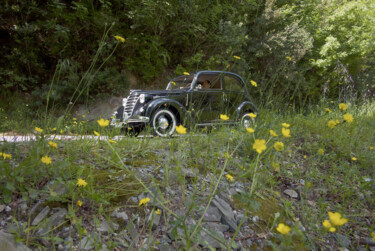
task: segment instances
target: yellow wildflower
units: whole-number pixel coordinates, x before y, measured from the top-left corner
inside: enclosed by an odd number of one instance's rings
[[[229,117],[228,116],[224,114],[220,114],[220,119],[224,121],[229,120]]]
[[[55,127],[51,130],[56,131],[56,127]]]
[[[254,133],[255,130],[252,128],[246,128],[247,132],[250,133]]]
[[[233,56],[234,58],[238,60],[242,58],[238,56]]]
[[[290,232],[291,228],[288,226],[282,223],[280,223],[276,229],[278,232],[284,235],[288,234]]]
[[[85,187],[87,186],[87,182],[83,179],[79,178],[77,181],[77,186],[82,187],[80,186]]]
[[[290,126],[290,124],[284,123],[282,123],[282,127],[287,128],[291,127]]]
[[[303,156],[305,160],[307,157],[307,155],[306,155]]]
[[[371,146],[370,145],[369,150],[373,150],[375,148]]]
[[[347,110],[347,105],[344,103],[340,103],[339,105],[339,109],[343,110],[343,111]]]
[[[284,148],[284,144],[281,142],[276,142],[274,145],[275,150],[278,151],[282,151]]]
[[[171,81],[171,84],[175,86],[176,86],[176,83],[173,81]]]
[[[332,128],[336,127],[337,124],[335,120],[330,120],[327,124],[328,127]]]
[[[257,115],[253,113],[249,113],[248,115],[252,118],[256,118],[257,116]]]
[[[227,64],[226,68],[229,68],[230,66],[230,64]]]
[[[94,133],[96,136],[100,136],[100,133],[96,131],[94,131]]]
[[[325,152],[324,149],[320,148],[319,150],[318,148],[318,154],[320,155],[324,155]]]
[[[255,81],[251,80],[250,82],[252,86],[253,85],[255,87],[257,87],[257,83]]]
[[[182,135],[186,134],[187,129],[182,125],[178,125],[180,126],[176,126],[176,130],[178,134],[182,134]]]
[[[350,123],[354,121],[353,116],[351,114],[347,113],[344,115],[343,116],[344,120],[348,123]]]
[[[142,206],[147,204],[150,200],[151,199],[147,197],[142,199],[139,201],[139,206]]]
[[[49,143],[50,147],[57,148],[58,144],[52,141],[49,141]]]
[[[191,74],[188,72],[183,72],[183,74],[187,76]]]
[[[329,108],[325,108],[325,110],[326,112],[331,113],[332,112]]]
[[[38,127],[35,127],[35,131],[39,133],[42,133],[43,131],[44,130]]]
[[[289,56],[286,56],[286,58],[289,62],[290,61],[293,59]]]
[[[109,140],[109,143],[116,143],[116,141],[114,140]]]
[[[154,212],[158,215],[162,214],[161,213],[160,209],[158,209]]]
[[[354,161],[357,161],[357,158],[356,157],[352,157],[353,162]]]
[[[123,36],[116,35],[118,36],[114,36],[115,39],[120,42],[123,43],[125,42],[125,38],[121,37]]]
[[[260,155],[265,149],[266,151],[266,146],[265,142],[267,142],[263,139],[259,140],[260,139],[255,139],[255,141],[253,145],[253,149],[257,151]]]
[[[343,218],[341,214],[337,212],[333,213],[334,212],[328,212],[328,215],[331,222],[334,226],[342,226],[348,222],[348,219],[344,218]]]
[[[290,134],[290,129],[282,128],[282,135],[287,138],[292,136]]]
[[[109,125],[109,120],[104,120],[102,117],[100,120],[97,120],[97,123],[100,125],[98,126],[105,127]]]
[[[51,164],[52,163],[52,159],[51,158],[47,156],[43,156],[41,159],[41,162],[45,164]]]
[[[233,181],[234,178],[229,174],[228,174],[224,177],[226,177],[228,181]]]
[[[332,226],[332,225],[329,220],[324,220],[322,224],[326,229],[330,229]]]
[[[77,206],[81,207],[83,204],[79,199],[77,202]]]
[[[12,155],[11,154],[1,153],[0,152],[0,156],[2,156],[5,161],[7,158],[9,159],[12,159]]]
[[[276,137],[278,136],[275,131],[271,130],[269,131],[271,135],[271,136]]]
[[[372,237],[372,241],[375,242],[375,233],[374,231],[371,235]]]

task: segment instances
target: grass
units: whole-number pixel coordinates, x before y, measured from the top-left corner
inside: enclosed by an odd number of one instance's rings
[[[242,188],[229,199],[233,208],[249,216],[249,221],[242,222],[242,227],[249,227],[264,240],[269,249],[324,249],[330,247],[339,248],[341,244],[333,237],[338,233],[349,238],[353,249],[358,248],[359,242],[368,239],[374,231],[374,214],[375,200],[374,191],[375,136],[373,132],[375,109],[373,103],[358,106],[350,105],[347,111],[341,111],[336,103],[327,102],[300,113],[290,108],[282,113],[262,108],[256,118],[255,133],[249,133],[242,128],[217,126],[210,133],[190,132],[182,137],[164,138],[123,138],[111,144],[108,140],[86,139],[71,141],[50,140],[58,144],[57,148],[50,146],[46,137],[56,131],[68,134],[93,134],[94,130],[111,138],[120,132],[106,127],[102,128],[95,123],[82,122],[84,118],[69,118],[61,122],[52,119],[45,125],[34,122],[27,127],[19,126],[21,133],[34,133],[37,137],[36,141],[21,143],[0,143],[0,152],[10,154],[12,158],[0,159],[1,203],[11,204],[21,199],[30,205],[36,200],[45,200],[48,205],[68,208],[66,225],[73,227],[81,238],[95,232],[94,228],[89,228],[85,221],[100,223],[101,219],[116,221],[109,216],[117,208],[122,208],[135,219],[140,218],[138,233],[150,235],[148,247],[157,247],[158,237],[146,219],[160,207],[164,224],[176,235],[180,231],[180,242],[174,243],[179,248],[196,249],[199,242],[200,225],[202,218],[197,218],[194,212],[206,209],[213,196],[226,194],[238,183]],[[40,226],[32,227],[26,224],[16,231],[18,239],[33,247],[40,245],[41,239],[35,234]],[[331,233],[321,225],[328,217],[327,211],[339,212],[348,222],[342,226],[336,226],[336,232]],[[149,196],[152,185],[161,192],[157,208],[152,202],[140,207],[138,195]],[[224,240],[217,237],[226,249],[236,246],[237,232]],[[3,131],[16,124],[25,125],[25,120],[2,120],[0,126]],[[253,147],[255,139],[265,139],[266,149],[259,154]],[[33,215],[21,215],[15,210],[15,221],[29,223]],[[66,188],[64,194],[58,194],[53,187],[45,188],[52,181]],[[279,223],[285,224],[292,229],[285,235],[276,231]],[[282,137],[282,123],[289,123],[291,137]],[[292,189],[298,193],[298,199],[293,199],[283,193],[287,189]],[[346,112],[352,114],[355,120],[350,123],[344,122],[343,116]],[[328,120],[340,120],[336,128],[328,128]],[[275,151],[274,145],[276,141],[284,143],[282,151]],[[87,186],[76,186],[78,178],[87,181]],[[41,163],[43,155],[51,158],[50,164]],[[108,239],[107,246],[114,247],[120,244]],[[38,126],[43,129],[43,133],[36,133],[33,126]],[[269,132],[272,128],[277,133],[278,137],[272,137]],[[226,179],[227,173],[233,177],[233,182]],[[187,224],[192,217],[197,224]],[[324,108],[331,108],[331,113],[326,112]],[[183,210],[185,214],[177,214],[178,210]],[[53,238],[46,241],[51,245]],[[57,231],[49,231],[52,236]],[[253,244],[252,249],[260,248]],[[83,206],[76,205],[79,200]],[[174,195],[167,191],[176,191]]]

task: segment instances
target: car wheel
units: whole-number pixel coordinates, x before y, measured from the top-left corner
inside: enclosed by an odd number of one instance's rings
[[[152,115],[151,120],[151,126],[155,135],[162,137],[166,137],[171,136],[174,132],[176,127],[177,121],[176,117],[174,113],[167,109],[160,109],[162,110],[158,110]]]
[[[245,128],[248,128],[253,127],[255,122],[254,118],[251,118],[249,115],[250,112],[246,112],[248,113],[243,114],[241,118],[241,126]]]

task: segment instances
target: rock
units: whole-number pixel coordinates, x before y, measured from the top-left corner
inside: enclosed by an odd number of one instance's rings
[[[102,224],[97,228],[97,231],[105,233],[113,232],[118,230],[119,229],[119,225],[118,224],[111,221],[108,221],[104,220],[100,223]]]
[[[37,212],[35,211],[39,210],[44,202],[45,201],[38,201],[32,208],[30,211],[30,216],[32,216]]]
[[[133,242],[138,243],[139,237],[139,235],[135,226],[133,222],[130,221],[127,226],[126,228],[128,231]]]
[[[156,207],[161,208],[162,208],[161,204],[159,203],[162,202],[162,201],[158,187],[154,186],[153,185],[150,189],[149,187],[150,192],[152,192],[145,196],[150,198],[150,204]]]
[[[25,214],[28,208],[27,203],[24,202],[19,205],[19,210],[24,214]]]
[[[94,248],[94,241],[92,239],[87,236],[83,238],[82,238],[79,244],[79,249],[82,250],[90,250],[90,249]]]
[[[147,220],[147,222],[150,226],[152,223],[152,230],[155,230],[160,223],[161,215],[160,213],[159,215],[155,213],[155,211],[151,214],[150,214]]]
[[[60,196],[66,194],[68,191],[68,189],[66,185],[58,181],[50,181],[45,187],[46,189],[50,191],[50,193],[56,196]]]
[[[46,234],[47,233],[52,229],[55,228],[60,225],[64,221],[67,214],[67,210],[64,208],[59,208],[58,211],[53,214],[48,218],[46,219],[45,224],[44,222],[42,226],[37,232],[37,234],[42,235]]]
[[[204,227],[214,232],[225,232],[229,230],[229,226],[227,225],[226,225],[219,223],[211,222],[207,222],[203,224]]]
[[[338,233],[336,233],[335,237],[337,241],[340,245],[342,247],[349,248],[351,243],[350,239],[346,236]]]
[[[221,215],[217,207],[209,206],[204,216],[203,221],[210,222],[220,222],[221,220]],[[200,218],[204,210],[203,208],[198,214],[199,219]]]
[[[118,210],[116,210],[111,214],[111,218],[112,217],[119,219],[123,221],[127,221],[129,219],[128,215],[124,212],[118,212]]]
[[[297,192],[291,189],[287,189],[283,191],[284,193],[292,198],[296,198],[294,199],[298,198],[298,196]]]
[[[210,248],[224,248],[224,246],[222,247],[219,241],[212,237],[206,232],[207,230],[202,229],[200,232],[200,240],[199,242],[202,246]],[[211,230],[211,234],[223,240],[225,240],[222,232],[212,232]]]
[[[13,251],[31,251],[31,249],[30,249],[23,244],[21,243],[17,243],[13,235],[6,233],[0,230],[0,250]]]
[[[0,205],[0,213],[4,210],[6,206],[4,205]]]
[[[238,214],[236,218],[237,220],[237,224],[239,225],[242,220],[244,216],[244,214]],[[242,224],[246,224],[247,222],[247,218],[246,216]]]
[[[222,222],[228,225],[229,226],[231,231],[236,231],[237,227],[237,226],[236,222],[234,218],[234,214],[232,209],[228,203],[221,199],[217,196],[215,196],[215,197],[212,201],[213,203],[219,210],[222,215]]]
[[[31,225],[34,226],[38,225],[48,214],[50,210],[50,209],[47,205],[34,219]]]
[[[7,213],[11,212],[12,208],[11,210],[11,207],[7,206],[5,208],[5,212]]]

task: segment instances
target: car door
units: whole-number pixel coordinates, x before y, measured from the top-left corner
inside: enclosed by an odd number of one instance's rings
[[[243,102],[244,98],[244,94],[245,92],[244,87],[240,79],[234,75],[226,74],[222,76],[223,96],[225,109],[226,115],[227,113],[230,118],[230,120],[234,120],[237,116],[236,111],[240,104]]]
[[[220,74],[216,73],[201,73],[197,78],[197,80],[193,86],[191,106],[190,110],[192,110],[194,118],[197,123],[209,123],[219,119],[221,113],[223,109],[223,96],[221,84],[221,79]]]

